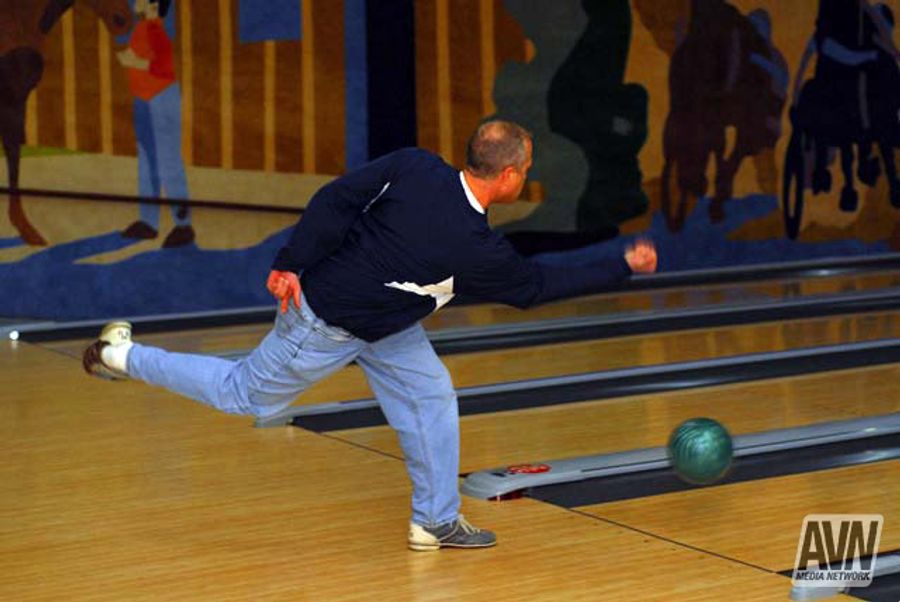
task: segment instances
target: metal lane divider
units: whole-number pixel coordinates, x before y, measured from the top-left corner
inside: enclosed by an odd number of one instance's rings
[[[805,601],[816,600],[833,597],[843,593],[847,593],[851,588],[847,586],[842,586],[826,587],[805,585],[803,586],[793,586],[790,595],[791,599],[797,601]],[[878,556],[873,572],[874,579],[900,573],[900,553],[892,553]]]
[[[874,341],[741,355],[703,360],[574,374],[461,388],[457,390],[461,415],[552,405],[572,402],[687,389],[864,366],[900,362],[900,339],[884,339]],[[256,427],[268,427],[292,424],[320,431],[385,424],[375,399],[360,399],[339,402],[294,406],[272,416],[256,419]],[[351,413],[359,415],[358,420],[346,415]],[[323,424],[326,420],[336,424]]]
[[[569,483],[602,477],[669,468],[671,464],[664,446],[613,453],[557,460],[543,461],[511,467],[505,466],[471,473],[464,481],[461,490],[465,495],[482,499],[496,499],[527,489],[563,483]],[[734,437],[734,457],[742,457],[900,433],[900,413],[768,431]],[[541,467],[539,471],[520,470],[521,466]]]

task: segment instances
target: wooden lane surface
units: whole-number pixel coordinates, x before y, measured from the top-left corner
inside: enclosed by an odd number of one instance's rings
[[[637,336],[450,355],[443,357],[457,388],[586,372],[728,356],[861,341],[900,336],[900,311],[842,316]],[[230,349],[251,347],[258,339],[256,333],[247,327],[137,336],[140,342],[182,352],[220,353]],[[312,387],[296,400],[299,405],[367,398],[372,395],[361,369],[353,365]],[[46,344],[51,348],[78,358],[87,341],[69,341]]]
[[[637,499],[582,507],[583,512],[693,546],[775,571],[787,570],[793,567],[803,517],[808,514],[883,514],[884,521],[880,547],[881,552],[900,550],[900,460],[704,488]]]
[[[692,417],[705,416],[721,420],[734,435],[834,421],[900,412],[900,363],[882,366],[699,389],[468,416],[461,417],[462,458],[461,471],[465,473],[507,465],[583,456],[665,445],[671,431],[682,421]],[[334,431],[333,436],[391,454],[401,454],[393,432],[386,426]]]
[[[20,601],[264,600],[395,601],[470,600],[623,600],[765,601],[785,598],[790,582],[783,577],[531,500],[500,504],[465,499],[464,510],[472,521],[496,529],[502,544],[488,551],[417,554],[405,550],[409,486],[400,460],[295,428],[253,429],[241,418],[222,415],[163,391],[131,383],[106,383],[76,372],[71,358],[30,344],[0,343],[0,379],[7,384],[0,392],[0,524],[0,599]]]

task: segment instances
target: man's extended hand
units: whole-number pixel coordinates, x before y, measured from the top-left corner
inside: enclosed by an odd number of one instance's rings
[[[293,300],[296,307],[299,309],[301,305],[301,288],[298,275],[293,272],[272,270],[267,281],[267,287],[270,293],[280,301],[280,312],[285,313],[288,309],[290,301]]]
[[[625,254],[625,259],[633,273],[651,273],[656,271],[657,263],[657,254],[652,241],[644,239],[640,239],[633,245],[627,248]]]

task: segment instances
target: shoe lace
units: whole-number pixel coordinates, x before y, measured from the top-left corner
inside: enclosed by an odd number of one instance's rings
[[[476,534],[481,532],[482,530],[469,523],[461,514],[458,519],[458,524],[459,528],[463,530],[467,534],[471,535]]]

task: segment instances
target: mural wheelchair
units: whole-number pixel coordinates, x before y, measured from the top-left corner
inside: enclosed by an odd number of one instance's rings
[[[789,115],[792,131],[786,151],[782,176],[782,208],[786,235],[793,240],[799,235],[807,189],[814,195],[832,190],[832,175],[828,167],[839,154],[843,184],[840,193],[839,207],[843,212],[857,211],[859,198],[855,184],[857,180],[868,186],[875,186],[882,172],[876,147],[888,182],[890,199],[893,206],[900,207],[900,189],[894,161],[894,149],[900,145],[900,76],[895,49],[874,43],[868,46],[861,44],[851,49],[828,38],[817,37],[811,40],[797,73]],[[803,82],[806,68],[814,50],[819,52],[815,75]],[[882,4],[879,9],[885,24],[893,25],[893,14]],[[869,34],[859,41],[875,38],[876,25],[866,18]]]

